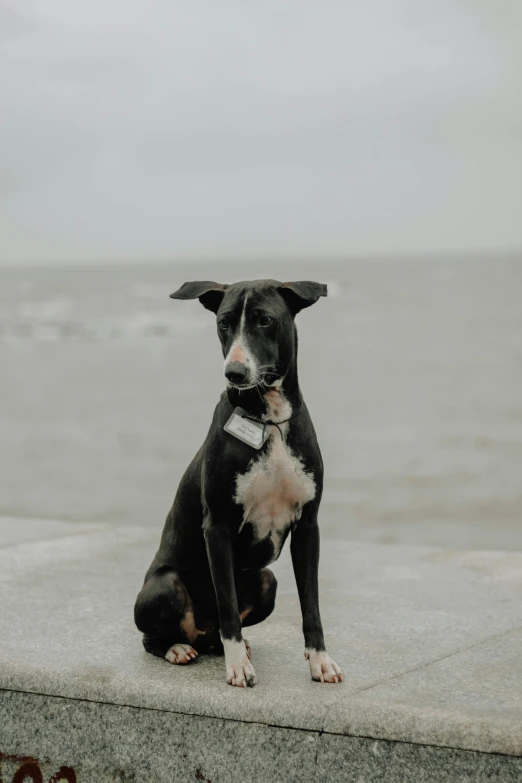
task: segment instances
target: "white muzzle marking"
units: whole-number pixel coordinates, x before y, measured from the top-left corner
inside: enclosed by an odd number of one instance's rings
[[[245,327],[246,321],[246,307],[248,298],[248,294],[245,299],[239,327],[238,333],[224,361],[224,372],[226,372],[228,365],[233,362],[238,362],[245,365],[249,371],[250,375],[249,384],[244,388],[250,388],[258,384],[258,373],[257,364],[248,344]],[[232,386],[234,385],[227,380],[227,383]]]

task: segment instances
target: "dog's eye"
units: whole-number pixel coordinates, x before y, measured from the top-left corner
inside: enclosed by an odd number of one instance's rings
[[[228,330],[230,323],[228,319],[226,318],[222,318],[219,322],[219,328],[224,331]]]
[[[266,327],[272,324],[274,320],[272,317],[265,315],[261,317],[259,321],[259,325],[263,327]]]

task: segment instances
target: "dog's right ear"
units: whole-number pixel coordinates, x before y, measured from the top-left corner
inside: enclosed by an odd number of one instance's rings
[[[227,285],[209,281],[196,281],[185,283],[175,292],[169,298],[186,300],[198,298],[205,308],[216,313],[222,301]]]
[[[327,285],[310,281],[299,281],[297,282],[284,282],[278,288],[279,293],[282,295],[294,316],[303,309],[308,307],[317,302],[319,298],[327,296]]]

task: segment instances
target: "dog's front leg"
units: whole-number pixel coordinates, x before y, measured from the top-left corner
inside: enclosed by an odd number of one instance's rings
[[[215,526],[210,516],[205,523],[205,538],[207,551],[218,607],[221,638],[224,646],[227,682],[238,687],[253,687],[257,682],[254,669],[248,657],[245,642],[242,636],[242,625],[239,610],[234,578],[232,544],[230,530],[224,525]]]
[[[317,520],[317,504],[304,507],[302,516],[292,533],[291,542],[291,554],[302,613],[305,648],[305,657],[309,662],[312,679],[323,682],[340,682],[344,679],[341,669],[326,652],[322,625],[319,608],[318,583],[318,570],[320,541]]]

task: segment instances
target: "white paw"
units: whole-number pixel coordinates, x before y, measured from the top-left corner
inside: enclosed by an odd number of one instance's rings
[[[323,682],[338,683],[343,681],[343,674],[341,669],[329,655],[326,651],[317,651],[307,649],[304,654],[305,658],[309,661],[312,680]]]
[[[251,646],[248,640],[246,639],[244,639],[246,650],[247,655],[250,661],[252,654]]]
[[[232,685],[238,687],[252,687],[256,684],[257,680],[254,669],[250,661],[247,646],[244,640],[240,642],[233,640],[223,640],[225,653],[226,673],[227,682]]]
[[[257,682],[257,680],[254,669],[247,656],[242,664],[227,665],[226,670],[227,680],[228,684],[239,687],[253,687]]]
[[[176,643],[166,652],[165,659],[172,664],[180,664],[184,665],[189,663],[199,655],[190,645],[180,643]]]

